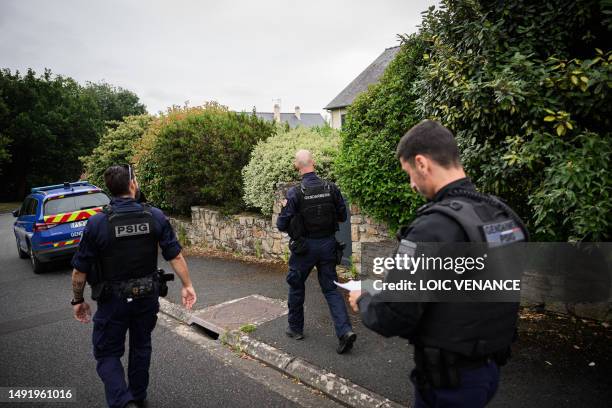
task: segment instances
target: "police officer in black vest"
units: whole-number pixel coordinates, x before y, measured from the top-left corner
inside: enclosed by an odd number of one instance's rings
[[[90,321],[90,308],[83,296],[86,281],[92,286],[92,298],[97,301],[97,310],[93,318],[94,323],[93,334],[94,355],[97,361],[97,371],[105,386],[106,399],[109,407],[117,408],[146,406],[146,395],[149,378],[149,368],[151,356],[151,334],[156,324],[159,303],[158,296],[165,296],[167,276],[162,276],[157,269],[158,246],[183,283],[182,298],[184,306],[190,309],[197,299],[191,282],[187,266],[174,232],[168,220],[159,209],[138,202],[139,190],[131,165],[109,167],[104,174],[105,184],[113,196],[109,205],[89,219],[72,263],[74,268],[72,277],[74,317],[85,324]],[[123,356],[127,330],[129,333],[129,351],[127,383],[120,358]]]
[[[349,300],[353,309],[359,311],[366,326],[384,336],[401,336],[409,339],[414,346],[416,367],[411,377],[415,387],[415,407],[483,407],[491,400],[497,389],[499,380],[499,368],[509,357],[510,346],[515,337],[518,312],[518,303],[397,303],[381,301],[381,296],[353,291]],[[401,229],[397,236],[407,248],[425,242],[491,242],[481,226],[494,224],[504,228],[503,234],[507,243],[528,240],[528,233],[519,217],[505,204],[494,197],[478,193],[472,183],[466,176],[462,167],[456,142],[451,132],[436,121],[425,120],[408,131],[399,142],[397,152],[402,168],[409,176],[411,187],[429,200],[417,213],[417,217],[408,228]]]
[[[312,268],[317,266],[318,280],[330,310],[339,342],[336,351],[340,354],[350,351],[357,336],[352,330],[344,299],[333,282],[337,280],[336,267],[337,257],[339,249],[335,237],[339,222],[344,222],[347,217],[346,206],[339,190],[333,183],[321,179],[315,174],[312,154],[306,150],[301,150],[296,153],[294,165],[302,176],[301,184],[288,190],[282,211],[277,220],[278,230],[288,232],[292,239],[290,245],[289,272],[286,279],[289,286],[288,305],[289,309],[288,318],[289,327],[285,333],[290,337],[299,340],[303,339],[304,319],[305,282]]]

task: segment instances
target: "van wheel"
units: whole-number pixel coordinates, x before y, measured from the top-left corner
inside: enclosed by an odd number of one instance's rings
[[[39,274],[43,272],[45,268],[45,265],[37,258],[32,249],[32,245],[29,245],[29,254],[33,271],[35,274]]]
[[[29,254],[21,249],[20,244],[19,246],[19,241],[16,239],[17,248],[18,252],[19,258],[24,259],[28,258]]]

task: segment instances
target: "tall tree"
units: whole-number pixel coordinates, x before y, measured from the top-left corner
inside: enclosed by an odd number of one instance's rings
[[[83,87],[71,78],[53,74],[48,70],[38,76],[31,68],[24,74],[4,69],[0,71],[0,200],[18,200],[24,197],[29,187],[78,179],[82,171],[82,165],[78,158],[88,154],[97,145],[107,120],[113,119],[113,115],[122,115],[120,110],[123,106],[129,113],[143,108],[129,91],[108,87],[109,92],[95,91]],[[119,96],[113,97],[111,92],[117,92]],[[2,156],[3,148],[6,154]]]
[[[103,120],[108,121],[121,121],[125,116],[140,115],[146,113],[145,105],[141,103],[137,95],[131,91],[103,82],[95,83],[91,82],[87,82],[84,91],[92,97],[97,103],[100,109]]]

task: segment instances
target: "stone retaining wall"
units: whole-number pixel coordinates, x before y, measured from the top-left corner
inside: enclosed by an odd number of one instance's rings
[[[279,232],[276,228],[276,222],[282,207],[281,203],[287,191],[294,183],[280,185],[275,195],[272,216],[268,218],[253,214],[224,215],[218,210],[212,208],[196,206],[192,207],[191,222],[171,217],[171,222],[181,240],[193,244],[271,259],[288,259],[288,243],[289,239],[286,233]],[[361,243],[366,242],[390,241],[388,229],[385,225],[375,222],[369,217],[362,214],[357,206],[352,205],[350,209],[351,213],[350,221],[352,245],[352,259],[358,273],[361,269]]]
[[[382,242],[388,245],[393,245],[395,240],[391,238],[390,233],[387,226],[381,223],[376,222],[371,218],[361,213],[360,209],[355,204],[350,206],[351,216],[350,220],[351,226],[352,256],[352,262],[356,269],[361,275],[363,271],[361,267],[362,261],[362,243]]]
[[[234,215],[225,215],[215,209],[197,206],[192,208],[192,223],[176,219],[170,219],[180,238],[186,238],[189,243],[203,245],[207,247],[265,258],[280,259],[287,259],[288,253],[288,238],[287,234],[279,232],[270,220],[257,215],[244,214]]]

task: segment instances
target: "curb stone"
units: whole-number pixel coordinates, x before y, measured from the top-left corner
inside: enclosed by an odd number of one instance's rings
[[[159,298],[160,307],[160,311],[184,323],[185,323],[189,320],[191,316],[191,312],[179,305],[175,303],[166,300],[162,298]]]
[[[238,330],[224,333],[220,333],[219,339],[226,344],[244,352],[264,363],[322,392],[337,401],[350,407],[367,408],[401,408],[406,406],[401,405],[335,374],[314,365],[300,358],[291,355],[267,344],[254,339]],[[160,298],[160,311],[184,323],[188,322],[192,313],[176,304]]]

